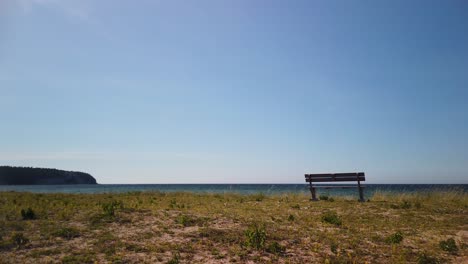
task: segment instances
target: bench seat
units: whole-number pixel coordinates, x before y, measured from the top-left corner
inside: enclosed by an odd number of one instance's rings
[[[333,188],[344,188],[342,189],[349,188],[356,188],[356,186],[319,186],[315,185],[314,188],[332,189]],[[367,186],[361,186],[361,188],[365,188]]]

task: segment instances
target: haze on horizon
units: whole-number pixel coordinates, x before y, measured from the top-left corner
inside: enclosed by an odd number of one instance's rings
[[[0,7],[0,165],[44,167],[89,172],[101,183],[303,183],[303,173],[365,171],[369,183],[468,183],[468,2],[457,1],[176,1],[2,0]]]

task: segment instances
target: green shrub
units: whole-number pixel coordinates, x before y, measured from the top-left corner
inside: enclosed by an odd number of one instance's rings
[[[327,200],[330,202],[334,202],[335,201],[333,197],[331,197]]]
[[[279,243],[275,241],[275,242],[269,244],[266,249],[267,252],[275,254],[283,254],[285,251],[285,247],[280,244]]]
[[[335,243],[331,243],[330,248],[332,253],[337,254],[338,250],[338,245]]]
[[[19,248],[29,243],[29,239],[22,234],[24,233],[14,233],[11,238],[11,242]]]
[[[177,203],[176,199],[171,199],[170,202],[169,207],[172,209],[176,208],[177,204]]]
[[[326,211],[322,216],[322,222],[324,222],[338,226],[340,226],[342,225],[342,221],[339,216],[338,216],[336,212],[332,211]]]
[[[180,253],[178,252],[174,253],[173,254],[173,255],[171,259],[166,263],[168,264],[179,264],[180,262]]]
[[[320,195],[319,198],[321,200],[327,200],[330,198],[326,195]]]
[[[405,200],[406,201],[404,201],[400,204],[400,208],[405,209],[410,209],[412,205],[411,204],[410,202]]]
[[[23,209],[21,211],[21,215],[23,220],[32,220],[36,219],[36,215],[34,211],[30,208],[25,209],[27,210]]]
[[[95,256],[92,254],[88,254],[84,253],[86,254],[73,254],[62,258],[61,263],[68,264],[85,264],[89,263],[90,264],[95,263]]]
[[[123,202],[113,200],[115,201],[109,202],[111,203],[106,203],[102,205],[102,208],[105,215],[111,217],[115,216],[115,213],[116,209],[123,209]]]
[[[64,238],[68,240],[70,240],[74,238],[79,237],[80,234],[78,230],[73,228],[62,228],[53,233],[55,236]]]
[[[393,204],[389,206],[393,209],[410,209],[412,205],[409,201],[404,200],[404,201],[399,204]]]
[[[454,239],[452,238],[450,238],[444,241],[440,241],[439,246],[442,250],[452,253],[456,253],[458,250],[458,248],[456,244]]]
[[[386,241],[389,243],[394,244],[399,244],[403,239],[403,235],[402,233],[398,231],[399,232],[397,232],[393,234],[388,237],[387,237]]]
[[[264,224],[260,225],[256,223],[251,225],[245,233],[246,237],[246,246],[255,248],[256,250],[262,249],[265,247],[266,235],[265,226],[263,225]]]
[[[255,194],[251,196],[253,197],[255,201],[259,202],[264,200],[266,196],[264,195],[266,194],[261,193],[257,193],[259,194]]]
[[[185,227],[192,226],[196,224],[196,219],[193,218],[189,216],[185,215],[179,215],[176,220],[177,223],[183,225]]]
[[[437,264],[441,262],[436,258],[430,256],[425,253],[423,253],[418,256],[417,264]]]
[[[288,217],[288,221],[294,221],[295,219],[294,215],[290,214]]]

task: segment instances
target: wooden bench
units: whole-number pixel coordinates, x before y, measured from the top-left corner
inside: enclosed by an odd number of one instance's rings
[[[317,174],[305,174],[305,181],[309,183],[309,185],[312,197],[311,201],[318,201],[316,194],[316,188],[324,188],[328,189],[333,188],[353,188],[357,187],[359,191],[359,201],[364,202],[363,187],[360,182],[365,180],[365,172],[355,172],[353,173],[339,173]],[[314,185],[311,183],[324,182],[346,182],[348,181],[357,181],[357,186],[320,186]]]

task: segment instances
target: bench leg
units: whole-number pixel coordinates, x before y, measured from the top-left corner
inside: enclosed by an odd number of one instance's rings
[[[316,191],[314,187],[312,187],[310,188],[311,194],[312,196],[311,201],[318,201],[317,197],[316,196]]]
[[[360,197],[359,202],[365,202],[363,193],[363,189],[360,184],[360,181],[358,181],[359,197],[359,199]]]

